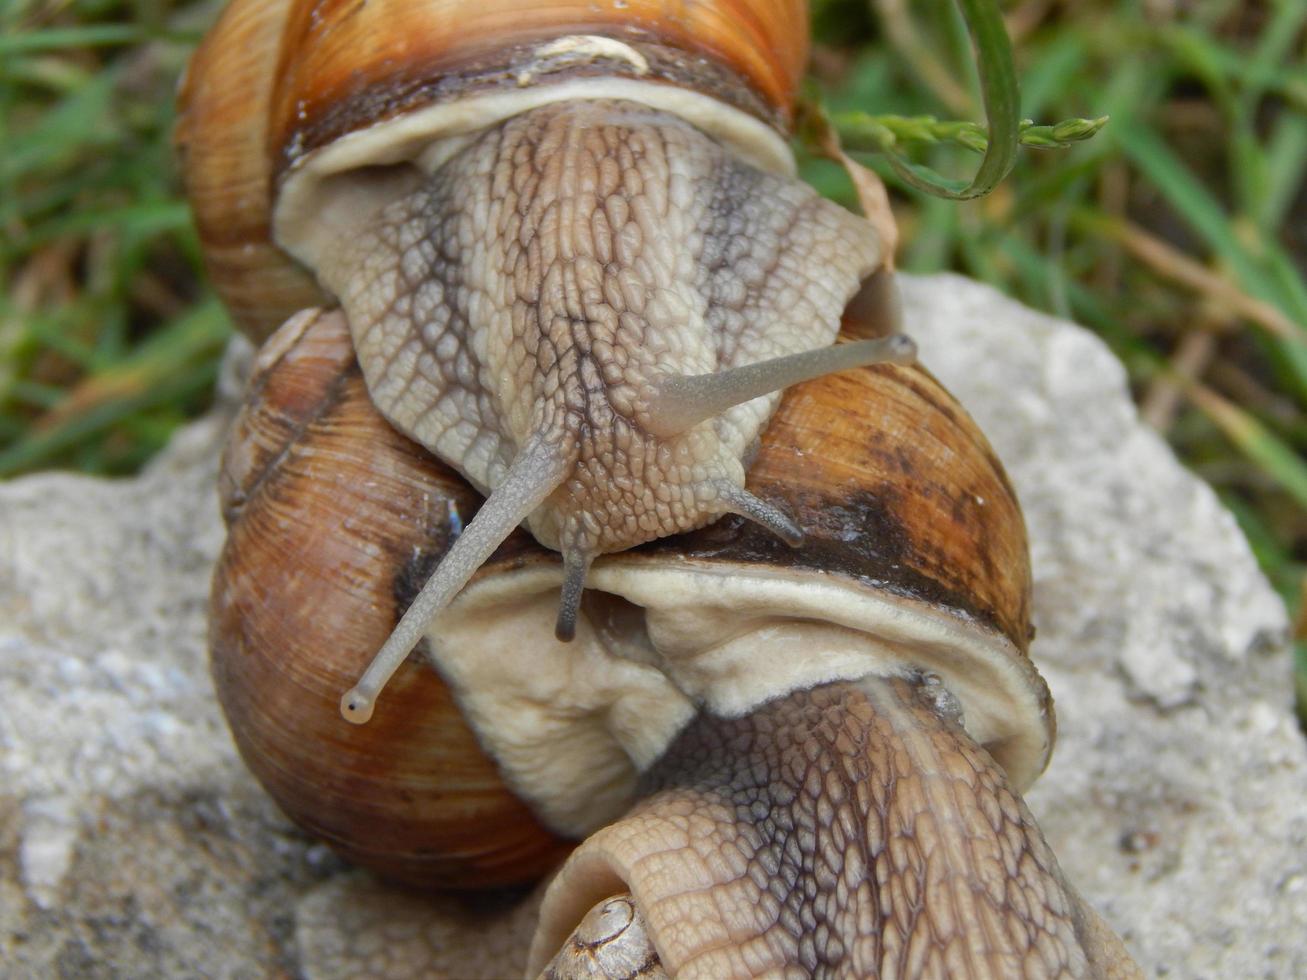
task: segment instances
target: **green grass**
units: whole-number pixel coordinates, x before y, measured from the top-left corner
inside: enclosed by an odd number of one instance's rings
[[[920,193],[879,155],[862,155],[890,184],[905,243],[900,263],[911,271],[961,270],[1041,308],[1095,328],[1127,365],[1144,417],[1216,488],[1242,524],[1269,578],[1301,618],[1307,546],[1307,2],[1219,0],[1019,0],[1004,5],[1021,81],[1020,114],[1041,123],[1109,116],[1110,122],[1094,139],[1063,150],[1021,149],[1012,175],[990,196],[957,204]],[[9,0],[0,4],[0,477],[56,466],[117,475],[138,469],[183,421],[204,410],[230,326],[202,280],[198,247],[181,200],[169,141],[174,85],[191,47],[220,4],[170,0]],[[816,84],[830,113],[890,115],[896,150],[965,187],[981,162],[982,130],[919,119],[984,121],[965,23],[953,0],[814,0]],[[808,159],[804,175],[830,196],[851,202],[851,187],[835,165]],[[1299,628],[1299,693],[1307,693],[1307,629]],[[1057,133],[1027,129],[1026,143]]]
[[[179,194],[170,137],[175,82],[210,10],[171,4],[83,0],[67,6],[16,2],[0,5],[0,343],[0,477],[52,466],[115,474],[134,471],[165,443],[175,427],[204,409],[231,326],[201,283],[198,245]]]

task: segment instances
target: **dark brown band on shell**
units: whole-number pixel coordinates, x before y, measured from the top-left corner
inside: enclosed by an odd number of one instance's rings
[[[1009,480],[987,441],[965,410],[923,368],[879,366],[829,376],[787,391],[748,475],[749,491],[788,510],[805,533],[803,546],[792,550],[772,534],[741,518],[727,518],[692,534],[658,540],[639,547],[635,553],[657,561],[672,556],[772,567],[809,568],[854,579],[863,585],[935,607],[1001,632],[1024,654],[1030,643],[1030,569],[1023,518]],[[869,418],[868,405],[878,406]]]
[[[790,0],[710,0],[671,7],[660,0],[631,0],[611,5],[582,0],[437,0],[308,0],[295,5],[282,35],[271,128],[273,154],[285,164],[343,134],[422,105],[590,75],[634,77],[676,85],[716,97],[783,130],[788,126],[807,55],[807,4]],[[565,36],[596,35],[630,44],[648,63],[640,68],[619,58],[604,58],[587,65],[564,58],[538,60],[536,48]]]
[[[274,143],[282,149],[274,165],[278,176],[285,173],[304,157],[350,133],[428,106],[483,95],[521,90],[523,78],[530,77],[532,86],[552,85],[587,78],[624,78],[691,89],[756,117],[782,133],[789,131],[789,108],[774,107],[731,68],[708,57],[644,39],[645,31],[582,23],[574,33],[595,33],[621,40],[643,58],[647,69],[620,58],[591,58],[580,64],[566,57],[540,59],[537,48],[557,35],[552,29],[533,41],[507,49],[497,48],[478,55],[476,49],[459,51],[458,57],[447,62],[411,66],[411,75],[398,70],[364,88],[350,79],[350,91],[312,100],[292,100],[277,119]]]

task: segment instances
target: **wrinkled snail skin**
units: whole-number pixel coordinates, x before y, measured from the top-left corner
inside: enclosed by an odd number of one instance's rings
[[[491,888],[537,880],[582,843],[550,889],[531,963],[549,976],[1135,976],[1119,944],[1066,885],[1018,796],[1046,767],[1056,730],[1048,690],[1029,659],[1030,572],[1024,527],[1012,488],[982,434],[892,329],[895,288],[876,229],[797,182],[787,138],[807,49],[807,6],[798,0],[233,0],[195,56],[181,90],[177,145],[213,283],[245,331],[263,345],[223,463],[220,491],[229,534],[211,592],[212,673],[241,755],[289,816],[344,855],[384,877],[427,888]]]
[[[702,526],[727,512],[742,513],[792,538],[790,522],[744,489],[743,459],[780,397],[774,390],[802,377],[791,358],[834,341],[842,307],[877,266],[877,242],[864,222],[816,197],[810,189],[745,165],[686,122],[631,102],[584,101],[538,107],[489,130],[359,227],[352,206],[344,219],[327,212],[313,258],[322,282],[341,299],[375,404],[399,429],[451,463],[490,499],[469,533],[436,572],[420,601],[437,613],[508,530],[525,520],[538,541],[564,554],[568,587],[559,622],[559,635],[571,635],[582,581],[594,557]],[[721,379],[759,362],[781,365],[778,378],[695,413],[691,393],[666,388],[690,378]],[[356,689],[364,700],[378,693],[383,676]]]
[[[791,693],[738,720],[700,716],[642,779],[643,798],[624,819],[590,837],[571,857],[547,892],[527,974],[534,975],[553,954],[543,977],[581,977],[595,961],[652,968],[648,948],[657,936],[657,966],[676,978],[774,976],[979,978],[1122,977],[1139,975],[1118,940],[1067,883],[1024,803],[993,759],[961,729],[956,700],[933,678],[868,679]],[[566,935],[595,898],[624,893],[623,901],[584,942]],[[611,976],[654,976],[612,969]]]
[[[752,976],[791,973],[840,976],[951,976],[1138,976],[1117,940],[1066,884],[1017,792],[1042,769],[1052,734],[1047,693],[1024,657],[1028,587],[1018,510],[974,425],[920,369],[876,368],[816,381],[790,392],[757,454],[750,488],[776,494],[785,479],[807,543],[793,551],[747,522],[716,526],[597,561],[598,588],[587,596],[575,644],[560,644],[548,634],[549,594],[560,576],[559,558],[519,530],[499,548],[422,648],[441,673],[415,657],[395,678],[395,708],[367,726],[343,725],[335,709],[336,684],[364,661],[479,501],[455,473],[389,427],[371,405],[340,314],[316,312],[289,322],[262,351],[224,461],[222,489],[230,536],[214,580],[211,639],[215,680],[239,748],[253,770],[290,816],[355,862],[412,885],[466,888],[532,880],[559,862],[584,830],[563,831],[568,805],[601,823],[550,886],[532,953],[532,976],[557,954],[544,976]],[[571,767],[554,760],[555,794],[525,773],[468,663],[500,676],[508,717],[540,712],[540,705],[513,693],[509,675],[557,686],[562,716],[578,708],[619,723],[631,697],[649,728],[673,718],[664,746],[638,772],[629,732],[597,729],[582,719],[539,717],[527,740],[574,751]],[[648,689],[586,695],[575,661],[607,643],[611,665],[651,676],[654,662],[689,688],[709,665],[682,649],[676,619],[691,633],[741,635],[715,651],[776,688],[749,688],[727,668],[701,698],[742,697],[730,718],[709,706],[680,713],[685,695]],[[900,657],[868,675],[853,628],[812,622],[810,589],[829,616],[855,618],[888,601],[879,630],[899,629]],[[733,618],[725,619],[711,596],[686,602],[676,584],[687,575],[691,592],[710,590],[715,567],[743,590],[721,597]],[[527,647],[521,668],[505,665],[490,619]],[[746,593],[777,579],[790,583],[751,609]],[[441,631],[476,638],[464,654],[442,648]],[[917,610],[962,633],[935,633],[925,621],[903,632]],[[849,540],[874,505],[881,533]],[[981,547],[1004,562],[1001,576],[975,557]],[[875,404],[884,428],[867,434],[866,405]],[[850,679],[825,685],[811,678],[844,670]],[[895,492],[908,479],[922,494]]]
[[[343,305],[374,402],[396,427],[444,459],[487,495],[487,504],[453,547],[340,706],[346,720],[367,723],[385,685],[432,621],[509,532],[524,521],[540,542],[563,553],[567,569],[555,631],[570,638],[590,564],[596,556],[702,526],[729,512],[747,516],[794,544],[800,532],[782,511],[744,489],[744,461],[786,385],[861,363],[911,360],[912,343],[904,338],[831,351],[841,310],[883,261],[874,228],[796,182],[783,136],[806,46],[803,6],[787,0],[715,0],[673,17],[644,4],[523,10],[515,25],[512,5],[423,0],[350,7],[302,2],[274,14],[268,0],[237,0],[197,56],[182,91],[179,135],[192,199],[220,289],[246,314],[248,259],[274,243],[314,274],[321,294]],[[241,124],[233,106],[209,91],[221,76],[223,85],[250,93],[254,117]],[[264,144],[260,161],[225,172],[227,134],[247,151]],[[281,305],[290,263],[282,257],[271,285]],[[458,24],[494,31],[459,44]],[[394,42],[426,24],[421,45]]]
[[[743,485],[741,458],[780,396],[758,399],[670,438],[655,437],[650,403],[664,379],[707,374],[832,343],[845,302],[877,265],[877,245],[862,220],[816,197],[807,187],[746,166],[686,122],[632,103],[594,101],[551,105],[522,114],[480,136],[423,183],[391,205],[363,233],[344,231],[318,258],[319,276],[342,302],[375,404],[399,429],[457,467],[482,492],[499,485],[519,453],[534,440],[545,441],[568,469],[565,483],[528,522],[534,536],[549,548],[593,556],[698,527],[719,515],[718,484]]]

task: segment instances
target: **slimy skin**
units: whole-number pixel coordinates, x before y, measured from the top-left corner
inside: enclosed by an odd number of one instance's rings
[[[780,396],[774,392],[674,434],[654,436],[649,404],[664,379],[706,374],[832,344],[843,307],[880,260],[877,242],[865,221],[818,197],[804,185],[753,170],[685,122],[631,103],[577,102],[539,108],[485,132],[342,249],[338,268],[320,273],[341,298],[374,401],[393,424],[463,472],[483,492],[496,488],[526,445],[542,439],[567,466],[566,478],[529,522],[536,539],[555,550],[604,553],[701,526],[731,507],[718,488],[744,485],[743,457]]]
[[[282,6],[271,0],[236,0],[195,60],[182,96],[181,142],[202,237],[224,297],[257,335],[300,308],[264,352],[252,402],[224,466],[230,535],[213,596],[214,676],[243,754],[290,815],[363,866],[436,889],[530,881],[581,835],[552,827],[557,798],[591,810],[614,770],[621,792],[601,823],[626,809],[639,771],[642,801],[579,848],[550,888],[532,962],[551,976],[1134,976],[1120,945],[1069,889],[999,763],[1023,786],[1044,766],[1054,731],[1047,690],[1028,660],[1029,571],[1022,522],[1006,478],[973,424],[923,370],[858,371],[796,393],[769,424],[781,388],[825,372],[913,354],[903,338],[832,345],[840,322],[867,327],[862,301],[889,278],[876,230],[790,179],[783,129],[806,54],[803,4],[654,4],[388,3]],[[538,897],[437,899],[403,919],[395,902],[323,904],[335,944],[315,943],[310,921],[296,924],[301,949],[329,974],[503,977],[522,968]],[[489,558],[483,593],[515,578],[556,588],[557,560],[520,535],[492,555],[521,523],[565,559],[559,637],[570,635],[592,557],[648,543],[597,565],[578,643],[535,650],[549,600],[489,606],[524,665],[487,656],[483,629],[465,659],[406,666],[375,726],[340,725],[336,694],[363,671],[340,710],[359,723],[430,623]],[[517,791],[512,751],[559,733],[547,798]],[[793,552],[751,526],[726,525],[657,545],[733,511],[806,548]],[[617,672],[559,670],[564,651],[604,656]],[[395,431],[427,446],[489,496],[478,511],[470,488]],[[929,664],[963,701],[980,747],[963,732],[957,701],[923,673]],[[430,647],[452,644],[457,606],[433,625]],[[669,687],[660,732],[641,691]],[[743,489],[748,466],[760,497],[787,497],[794,519]],[[452,664],[484,668],[460,689]],[[755,596],[719,587],[744,578]]]
[[[557,562],[519,533],[459,605],[500,582],[506,601],[467,621],[472,658],[486,667],[479,683],[449,686],[428,663],[409,663],[374,726],[342,726],[334,703],[475,507],[475,491],[382,420],[366,394],[342,316],[336,311],[292,322],[266,346],[223,464],[223,500],[231,533],[215,578],[212,612],[214,680],[243,756],[285,810],[307,831],[381,874],[439,889],[524,881],[553,867],[567,845],[541,821],[550,802],[505,781],[514,754],[493,752],[506,726],[486,724],[470,689],[531,679],[501,718],[526,724],[527,740],[555,744],[547,788],[592,812],[601,805],[608,753],[584,753],[594,726],[549,733],[540,705],[647,734],[656,720],[645,699],[625,708],[583,688],[631,683],[633,671],[652,671],[655,643],[695,637],[717,654],[734,646],[743,675],[765,682],[771,692],[733,710],[721,697],[734,675],[682,685],[707,692],[655,747],[647,744],[629,790],[550,888],[531,976],[557,952],[551,976],[719,976],[1137,976],[1118,943],[1065,883],[1016,791],[1042,769],[1053,727],[1047,693],[1034,670],[1017,675],[1030,697],[1006,685],[985,642],[935,643],[960,663],[928,673],[920,666],[932,648],[883,632],[909,611],[903,604],[861,629],[831,621],[848,601],[829,586],[851,575],[879,583],[905,568],[939,619],[958,619],[948,601],[967,594],[971,612],[1025,636],[1024,536],[994,459],[972,426],[919,369],[866,370],[805,386],[784,404],[766,434],[751,475],[760,495],[791,490],[807,545],[791,552],[751,525],[709,530],[598,564],[578,644],[533,646],[547,627],[529,580]],[[440,900],[400,921],[352,905],[330,934],[359,935],[358,944],[316,954],[334,970],[379,977],[520,975],[536,918],[534,905],[502,904],[472,912],[463,898]],[[893,654],[835,683],[780,677],[789,661],[834,662],[850,640],[877,643]],[[631,655],[619,671],[569,668],[567,652],[585,651],[592,629]],[[753,606],[737,591],[715,600],[705,567],[760,591],[781,572],[801,588],[764,594]],[[485,624],[499,619],[528,656],[515,663],[496,660]],[[651,563],[647,589],[628,577],[623,599],[613,565]],[[981,500],[976,525],[958,522],[956,502]],[[456,640],[458,605],[440,623]],[[804,589],[821,583],[819,604],[804,604]],[[996,728],[985,716],[1019,718],[1021,725]],[[884,492],[886,485],[920,489],[918,497]],[[872,500],[847,488],[880,487]]]
[[[1118,940],[1067,883],[1032,817],[997,765],[960,728],[957,703],[936,681],[874,678],[791,693],[738,720],[699,716],[644,779],[647,795],[626,818],[595,834],[574,853],[547,892],[528,973],[533,976],[562,947],[546,975],[559,978],[586,975],[567,966],[576,942],[563,940],[595,901],[623,893],[643,918],[629,940],[611,928],[608,942],[652,943],[666,974],[680,978],[761,977],[929,977],[974,978],[1131,977],[1140,975]],[[620,961],[648,963],[638,952]]]
[[[505,536],[523,521],[542,544],[563,552],[566,572],[557,636],[570,639],[587,568],[595,556],[704,526],[725,513],[741,513],[795,544],[799,533],[787,515],[745,491],[745,461],[786,385],[831,371],[881,360],[911,361],[914,348],[902,338],[832,348],[844,307],[881,261],[879,242],[870,225],[795,181],[755,170],[687,122],[635,103],[579,100],[539,107],[482,132],[425,178],[407,170],[377,178],[394,186],[393,200],[357,226],[344,223],[318,258],[319,280],[340,299],[374,403],[394,425],[463,473],[489,499],[360,682],[341,702],[346,719],[365,722],[385,680],[418,640],[427,621],[446,605]]]

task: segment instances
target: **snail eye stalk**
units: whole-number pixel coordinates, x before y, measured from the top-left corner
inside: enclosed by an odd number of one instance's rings
[[[564,479],[567,461],[543,438],[527,445],[510,467],[502,484],[493,491],[477,514],[458,537],[358,681],[340,700],[341,715],[349,722],[361,725],[371,719],[378,695],[423,636],[431,620],[447,606],[504,539],[533,512]]]
[[[594,556],[591,554],[573,550],[564,551],[564,578],[554,636],[561,642],[569,642],[575,637],[575,628],[586,577]]]
[[[910,364],[916,360],[916,345],[908,336],[897,334],[890,337],[836,345],[798,353],[709,374],[668,377],[658,383],[649,401],[646,425],[653,434],[661,436],[675,435],[734,406],[819,376],[877,363]]]
[[[792,547],[798,547],[803,543],[804,537],[802,530],[793,519],[778,508],[744,489],[728,484],[719,485],[719,495],[726,512],[737,514],[750,520],[769,530]]]

